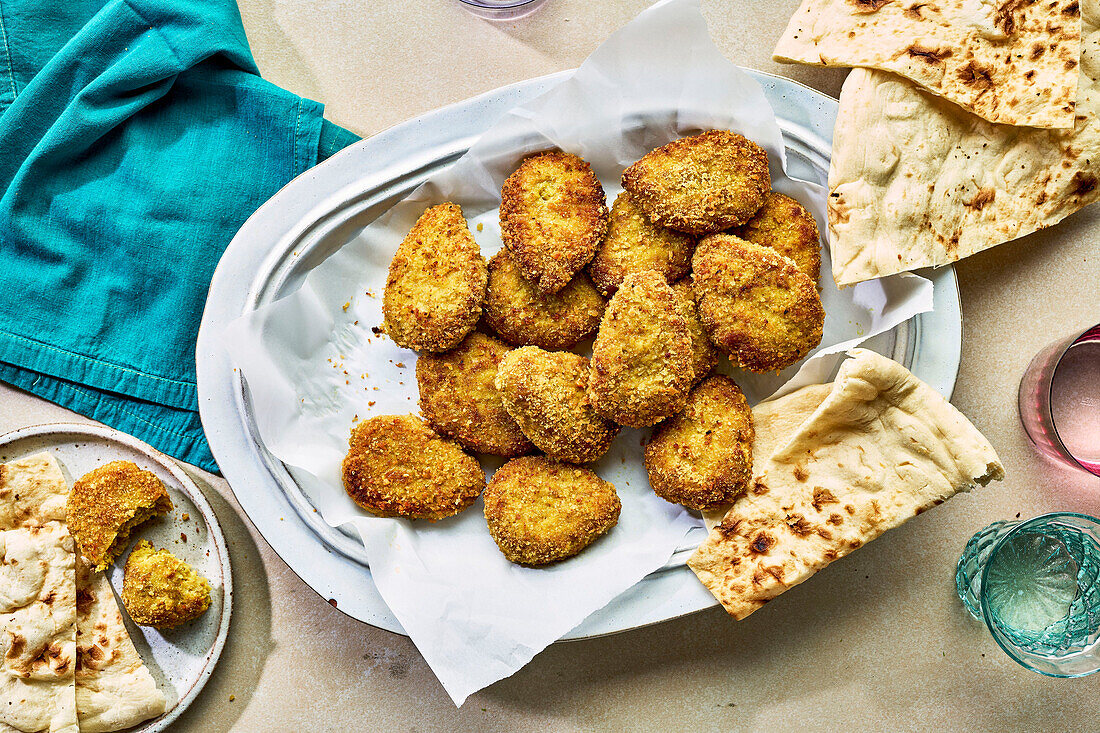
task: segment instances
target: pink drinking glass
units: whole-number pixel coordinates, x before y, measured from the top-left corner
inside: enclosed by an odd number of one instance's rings
[[[1018,404],[1021,421],[1028,436],[1040,451],[1054,459],[1100,476],[1100,323],[1081,333],[1077,333],[1048,345],[1035,356],[1021,379]]]

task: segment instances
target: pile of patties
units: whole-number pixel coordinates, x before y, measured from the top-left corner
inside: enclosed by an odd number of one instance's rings
[[[740,135],[716,129],[656,148],[622,173],[623,191],[609,211],[601,184],[585,160],[558,150],[527,157],[502,186],[500,211],[502,249],[486,263],[459,206],[449,202],[425,210],[391,260],[383,301],[384,331],[397,345],[420,351],[416,366],[422,416],[378,416],[354,425],[343,468],[343,486],[357,504],[373,514],[436,521],[464,510],[483,494],[488,530],[509,561],[536,567],[574,556],[617,523],[621,505],[614,487],[583,466],[603,457],[622,427],[657,427],[645,450],[645,463],[653,491],[667,500],[699,511],[727,504],[744,491],[752,475],[752,412],[734,380],[711,374],[725,352],[733,366],[756,372],[776,372],[800,360],[821,342],[824,313],[817,287],[821,245],[815,220],[799,203],[772,190],[766,151]],[[471,452],[510,458],[486,485],[480,462]],[[573,351],[593,337],[590,358]]]

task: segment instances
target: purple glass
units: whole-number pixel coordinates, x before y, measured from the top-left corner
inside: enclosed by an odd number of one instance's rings
[[[1036,355],[1023,375],[1019,392],[1019,413],[1026,433],[1039,450],[1051,458],[1100,476],[1100,324],[1079,334],[1075,334],[1051,344]]]

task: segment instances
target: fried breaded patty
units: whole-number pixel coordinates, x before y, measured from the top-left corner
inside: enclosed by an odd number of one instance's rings
[[[506,341],[516,346],[533,345],[550,350],[565,349],[592,335],[599,326],[606,302],[583,272],[577,274],[566,287],[553,294],[543,294],[523,276],[513,257],[505,248],[489,260],[489,280],[485,305],[485,323]]]
[[[86,474],[75,482],[67,498],[66,508],[68,527],[76,541],[80,552],[95,569],[102,570],[108,567],[125,545],[132,530],[152,517],[165,514],[172,509],[172,503],[165,486],[156,475],[128,461],[112,461]]]
[[[624,191],[616,198],[611,210],[607,234],[588,267],[588,272],[597,288],[608,298],[615,293],[626,274],[648,270],[660,272],[670,284],[689,273],[691,257],[696,241],[692,236],[652,223],[628,192]]]
[[[415,363],[421,411],[430,426],[442,435],[451,437],[467,448],[482,453],[511,457],[529,452],[533,448],[516,422],[506,411],[494,382],[500,362],[510,348],[496,339],[474,331],[455,348],[442,354],[421,354]]]
[[[593,346],[588,393],[594,408],[602,415],[623,425],[634,427],[650,426],[682,409],[693,380],[691,337],[677,297],[661,275],[652,271],[629,274],[609,303]]]
[[[691,338],[692,348],[692,359],[693,383],[697,383],[707,376],[717,366],[719,359],[719,353],[710,338],[699,317],[690,276],[678,281],[671,286],[676,295]]]
[[[386,415],[372,418],[356,425],[351,432],[349,451],[342,464],[344,488],[355,503],[377,516],[397,516],[434,521],[457,514],[475,501],[485,487],[484,474],[476,458],[467,454],[456,442],[439,437],[424,421],[413,415]]]
[[[128,613],[135,623],[160,628],[170,628],[198,617],[208,609],[211,603],[211,587],[209,582],[189,565],[173,555],[166,549],[157,550],[148,540],[140,540],[130,554],[125,565],[121,598]]]
[[[794,261],[801,271],[817,284],[821,263],[821,246],[818,226],[813,216],[800,203],[785,195],[773,191],[768,193],[763,206],[736,234],[747,241],[769,247]]]
[[[502,241],[513,254],[525,277],[544,293],[556,293],[566,286],[592,258],[606,231],[608,216],[604,190],[587,162],[574,155],[559,151],[551,151],[527,158],[506,181],[501,191],[500,220]]]
[[[714,343],[729,355],[734,363],[755,372],[779,371],[799,360],[820,343],[825,313],[815,284],[793,262],[770,248],[747,242],[735,236],[721,234],[708,237],[701,241],[693,258],[693,283],[700,317]]]
[[[460,207],[451,202],[428,208],[401,244],[390,263],[383,299],[383,328],[394,342],[405,348],[435,352],[445,351],[457,345],[475,326],[480,317],[488,277],[486,264],[471,234]]]
[[[589,359],[569,352],[548,352],[533,346],[514,349],[502,359],[496,375],[496,384],[506,409],[533,444],[553,459],[574,463],[585,463],[597,460],[606,452],[619,430],[617,425],[596,413],[591,404],[586,391],[589,373]]]
[[[742,136],[723,130],[711,130],[698,135],[678,139],[652,151],[624,171],[621,182],[653,222],[676,230],[699,235],[717,232],[746,223],[763,204],[770,185],[767,154],[760,146]]]
[[[617,523],[622,506],[613,485],[601,479],[591,471],[570,464],[557,462],[541,457],[530,456],[511,460],[496,472],[484,492],[484,510],[490,534],[508,561],[524,565],[541,566],[574,556]]]
[[[754,435],[751,410],[738,386],[729,377],[713,376],[700,383],[691,393],[684,411],[663,423],[657,428],[645,451],[645,464],[651,486],[656,494],[670,502],[698,510],[709,509],[729,502],[746,489],[752,473],[752,446]]]

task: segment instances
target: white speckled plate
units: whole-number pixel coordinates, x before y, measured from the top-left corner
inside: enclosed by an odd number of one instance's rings
[[[45,450],[56,456],[70,484],[93,469],[115,460],[128,460],[157,475],[168,489],[174,508],[167,516],[141,525],[131,536],[129,545],[109,573],[117,597],[122,583],[122,567],[133,545],[143,538],[181,558],[211,582],[212,605],[199,619],[165,631],[135,625],[123,610],[123,617],[132,640],[167,700],[167,713],[128,730],[132,733],[154,733],[166,730],[197,696],[213,671],[225,643],[231,615],[232,583],[227,546],[213,510],[193,481],[169,458],[138,439],[105,426],[74,424],[50,424],[22,428],[0,436],[0,462],[6,463]]]

